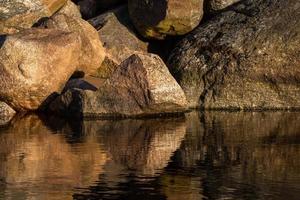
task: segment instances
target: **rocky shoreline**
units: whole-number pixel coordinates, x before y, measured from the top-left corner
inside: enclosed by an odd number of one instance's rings
[[[0,124],[6,123],[18,112],[38,111],[70,117],[91,118],[134,117],[162,116],[182,113],[194,108],[209,110],[300,110],[300,3],[290,0],[188,0],[184,1],[174,0],[90,0],[6,0],[0,2]]]

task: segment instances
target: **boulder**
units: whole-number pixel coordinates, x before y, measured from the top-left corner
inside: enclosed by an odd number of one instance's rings
[[[189,32],[195,28],[199,23],[202,18],[203,14],[203,0],[186,0],[184,1],[180,0],[128,0],[128,3],[130,16],[134,24],[137,29],[143,36],[147,38],[164,39],[168,35],[183,35]]]
[[[5,103],[0,101],[0,127],[7,124],[14,116],[16,113],[12,108]]]
[[[1,84],[0,91],[0,99],[5,102],[17,111],[28,110],[36,110],[46,101],[49,96],[59,91],[76,69],[78,65],[78,60],[81,41],[77,34],[73,33],[50,29],[39,29],[36,28],[23,31],[19,33],[8,36],[3,40],[3,44],[0,50],[0,80]]]
[[[73,15],[67,15],[63,13],[57,13],[48,20],[47,21],[45,26],[48,28],[58,29],[67,32],[72,32],[76,33],[80,36],[81,40],[80,54],[79,59],[79,64],[77,70],[85,73],[86,74],[90,74],[95,73],[102,63],[105,57],[104,49],[98,35],[97,31],[86,21],[80,18]]]
[[[206,0],[205,3],[206,4],[205,7],[209,10],[207,11],[212,11],[212,12],[221,10],[227,8],[229,6],[233,5],[233,4],[238,2],[241,0]]]
[[[85,19],[88,19],[94,17],[98,14],[111,8],[119,4],[124,3],[127,1],[125,0],[81,0],[78,2],[79,8],[80,6],[80,11]]]
[[[82,18],[80,11],[77,5],[72,2],[71,0],[67,0],[66,4],[56,13],[60,14],[64,14],[71,17],[78,18]]]
[[[46,17],[49,17],[58,10],[65,4],[67,0],[21,0],[2,0],[0,3],[0,35],[11,34],[18,32],[18,31],[30,28],[39,20]]]
[[[141,40],[137,37],[134,31],[134,27],[130,20],[127,6],[122,6],[110,11],[105,13],[94,18],[89,20],[89,21],[98,31],[100,39],[103,44],[107,54],[109,54],[111,59],[112,59],[118,64],[119,64],[132,55],[135,51],[142,52],[147,52],[148,43]]]
[[[234,6],[228,11],[222,13],[201,26],[182,40],[171,53],[168,63],[170,69],[185,92],[190,107],[200,107],[210,109],[230,108],[241,109],[281,109],[300,108],[300,4],[292,0],[258,0],[254,1],[246,0]]]
[[[50,111],[71,116],[84,117],[97,117],[101,118],[110,117],[127,117],[151,115],[181,112],[185,111],[186,107],[186,99],[183,91],[171,75],[163,62],[158,56],[151,54],[140,54],[133,55],[123,62],[115,71],[109,79],[107,79],[97,91],[74,89],[69,90],[52,102],[49,108]]]

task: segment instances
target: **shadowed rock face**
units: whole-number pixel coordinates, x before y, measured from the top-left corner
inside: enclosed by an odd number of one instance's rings
[[[203,12],[203,0],[188,0],[184,1],[176,0],[129,0],[128,3],[130,16],[134,24],[137,29],[144,37],[151,38],[162,39],[166,37],[166,35],[182,35],[187,33],[194,29],[199,23],[202,18]]]
[[[17,34],[7,36],[0,50],[0,79],[1,85],[0,92],[1,100],[5,102],[17,111],[28,110],[37,110],[45,100],[52,94],[60,91],[65,83],[76,69],[78,65],[79,50],[80,48],[81,42],[77,34],[50,29],[30,29]]]
[[[12,34],[25,29],[31,28],[33,24],[37,22],[40,18],[49,17],[59,9],[65,4],[67,0],[2,0],[0,3],[0,35],[5,34]]]
[[[261,109],[262,108],[300,108],[300,102],[300,21],[298,20],[300,16],[300,4],[292,0],[258,0],[256,1],[244,1],[238,4],[204,24],[181,41],[173,51],[168,61],[170,70],[176,78],[186,93],[190,107],[215,108]]]
[[[123,62],[116,70],[109,79],[106,80],[100,88],[95,92],[88,90],[80,90],[76,89],[68,91],[56,99],[50,106],[50,111],[63,114],[68,114],[69,116],[90,117],[119,117],[140,116],[160,114],[167,114],[171,113],[182,112],[186,110],[186,101],[185,96],[182,90],[175,80],[171,75],[161,59],[158,56],[150,54],[143,54],[135,54]]]

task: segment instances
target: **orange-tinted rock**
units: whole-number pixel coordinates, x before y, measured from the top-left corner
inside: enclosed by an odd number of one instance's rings
[[[66,82],[76,69],[78,65],[78,60],[81,41],[77,34],[50,29],[31,29],[13,35],[7,36],[0,50],[0,83],[1,81],[0,93],[1,99],[17,111],[26,110],[36,110],[42,105],[49,96],[60,91]]]

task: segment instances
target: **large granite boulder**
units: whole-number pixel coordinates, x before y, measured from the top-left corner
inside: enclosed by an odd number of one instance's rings
[[[5,125],[13,118],[16,113],[12,108],[5,103],[0,101],[0,127]]]
[[[241,0],[206,0],[205,2],[206,6],[205,4],[206,9],[209,9],[207,10],[212,12],[214,11],[218,11],[224,9],[229,6],[234,4],[235,3],[239,2]]]
[[[87,74],[91,74],[96,72],[101,65],[105,57],[105,52],[96,29],[87,22],[80,17],[79,13],[77,13],[68,9],[69,5],[68,7],[63,9],[56,14],[51,17],[46,23],[45,27],[61,30],[67,32],[72,32],[76,33],[80,36],[81,40],[81,46],[80,51],[78,71],[81,71]],[[71,1],[69,4],[73,4]]]
[[[0,49],[0,81],[1,85],[0,90],[0,99],[5,102],[17,111],[28,110],[36,110],[46,101],[49,96],[59,91],[76,69],[78,65],[78,58],[80,54],[80,49],[81,41],[77,34],[73,33],[50,29],[29,29],[2,39],[3,46]]]
[[[122,63],[116,70],[109,79],[108,79],[99,87],[97,91],[74,89],[69,90],[52,102],[49,108],[50,111],[71,116],[84,117],[125,117],[161,114],[165,114],[184,111],[186,108],[186,99],[184,93],[173,77],[172,77],[164,63],[158,56],[150,54],[134,54]]]
[[[24,29],[32,28],[32,25],[42,18],[49,17],[59,9],[65,4],[67,0],[0,0],[0,35],[8,34],[12,34]]]
[[[134,24],[137,29],[144,37],[151,38],[162,39],[169,35],[182,35],[187,33],[194,29],[199,23],[202,18],[203,14],[203,0],[186,0],[184,1],[180,0],[128,0],[128,3],[130,16]]]
[[[186,93],[190,107],[198,107],[214,109],[224,108],[251,109],[273,109],[300,108],[300,4],[292,0],[259,0],[253,1],[247,0],[236,5],[232,9],[221,14],[200,27],[181,41],[170,55],[168,63],[170,69]]]

